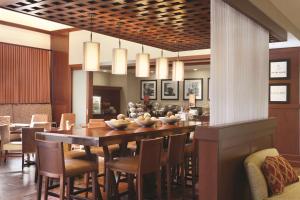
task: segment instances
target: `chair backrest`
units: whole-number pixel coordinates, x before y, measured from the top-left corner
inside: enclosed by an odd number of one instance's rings
[[[49,116],[46,114],[33,114],[31,120],[31,124],[35,122],[49,122]]]
[[[103,119],[89,119],[89,123],[93,123],[102,122],[106,121]]]
[[[1,147],[0,151],[1,150],[2,150],[3,145],[8,143],[10,142],[10,138],[9,125],[5,124],[0,124],[0,135],[1,143],[0,141]]]
[[[45,130],[42,128],[22,128],[22,153],[35,153],[36,151],[35,134],[37,132],[42,132]]]
[[[73,113],[63,113],[61,116],[60,125],[60,129],[63,130],[68,130],[72,127],[73,127],[75,123],[76,115]],[[69,123],[69,125],[67,125],[67,120]]]
[[[65,173],[64,159],[63,148],[63,144],[58,142],[52,142],[40,140],[36,140],[38,166],[39,174],[54,178],[58,178],[59,177]]]
[[[170,165],[174,165],[181,164],[183,161],[184,163],[184,151],[185,143],[187,138],[187,134],[175,134],[177,135],[173,135],[169,136],[168,151],[168,161]]]
[[[251,191],[252,197],[253,200],[262,200],[267,198],[268,196],[268,190],[267,183],[263,174],[261,170],[261,166],[267,156],[275,156],[279,155],[278,151],[274,148],[269,148],[271,149],[267,149],[256,152],[250,155],[245,159],[244,164],[248,177]]]
[[[160,170],[161,154],[162,149],[163,145],[163,138],[157,138],[155,139],[149,139],[141,140],[141,143],[139,157],[139,169],[141,174],[145,174],[153,172],[158,171]]]
[[[10,125],[11,123],[11,116],[0,116],[0,124],[5,124]]]
[[[43,128],[45,130],[50,131],[51,129],[51,122],[33,122],[32,124],[31,122],[30,128]]]
[[[88,128],[99,128],[106,127],[106,123],[104,121],[101,121],[97,122],[89,122],[88,124]]]

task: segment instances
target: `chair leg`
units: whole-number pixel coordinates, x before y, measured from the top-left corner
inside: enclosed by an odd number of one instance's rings
[[[137,189],[138,187],[137,194],[137,199],[139,200],[143,200],[143,175],[139,174],[137,176]]]
[[[89,183],[90,173],[86,173],[84,176],[84,183],[86,188],[90,187],[89,186]],[[89,197],[88,196],[88,192],[89,191],[85,192],[85,198]]]
[[[166,168],[167,183],[167,199],[170,200],[171,200],[171,170],[169,165],[167,165]]]
[[[48,198],[48,194],[49,182],[49,178],[47,177],[45,177],[44,192],[44,200],[47,200]]]
[[[5,164],[7,160],[7,156],[8,152],[6,149],[4,152],[4,162]]]
[[[37,200],[41,200],[42,188],[43,176],[41,175],[39,175],[38,180],[38,189],[37,196]]]
[[[185,185],[185,163],[184,162],[180,165],[181,177],[182,193],[183,198],[184,200]]]
[[[65,179],[62,175],[60,178],[60,200],[64,200],[65,193],[65,189],[64,182],[65,184]]]
[[[75,177],[68,177],[67,179],[67,183],[66,196],[67,200],[71,200],[71,195],[73,192],[74,178]]]
[[[96,200],[100,199],[102,200],[102,196],[100,190],[98,182],[98,172],[96,171],[91,173],[92,177],[92,187],[93,199]]]
[[[156,183],[157,197],[158,200],[161,200],[161,172],[159,171],[157,172],[156,173]]]
[[[24,154],[22,152],[22,173],[24,169]]]

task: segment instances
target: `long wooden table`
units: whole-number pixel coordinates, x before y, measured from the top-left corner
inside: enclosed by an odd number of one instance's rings
[[[91,155],[90,146],[94,146],[103,147],[105,161],[112,159],[107,146],[114,144],[120,144],[120,148],[126,148],[128,142],[135,141],[139,141],[142,139],[149,138],[162,137],[182,133],[186,133],[193,132],[197,126],[207,126],[207,123],[204,123],[192,121],[186,122],[179,122],[174,125],[156,125],[152,127],[140,127],[135,124],[129,125],[127,129],[123,130],[113,130],[107,127],[103,128],[88,128],[72,129],[71,131],[53,132],[40,132],[36,133],[36,138],[51,141],[61,142],[71,144],[75,144],[84,145],[87,155]],[[109,187],[106,183],[106,190],[110,191]],[[107,170],[106,172],[107,176],[109,174]],[[106,192],[110,196],[110,192]]]

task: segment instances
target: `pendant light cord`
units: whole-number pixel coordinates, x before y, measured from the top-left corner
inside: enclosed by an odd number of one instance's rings
[[[163,57],[163,49],[161,49],[161,57]]]
[[[118,24],[117,22],[118,31],[118,35],[119,41],[118,39],[119,44],[119,48],[121,48],[121,38],[120,40],[121,34],[121,20],[119,20]]]

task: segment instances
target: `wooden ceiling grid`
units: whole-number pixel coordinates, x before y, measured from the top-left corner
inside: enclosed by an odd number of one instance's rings
[[[81,29],[90,30],[90,13],[94,14],[93,23],[93,31],[99,33],[132,41],[172,51],[180,51],[202,49],[210,48],[210,0],[5,0],[0,2],[1,7],[12,10],[72,26]],[[121,22],[121,28],[117,27],[119,22]]]

